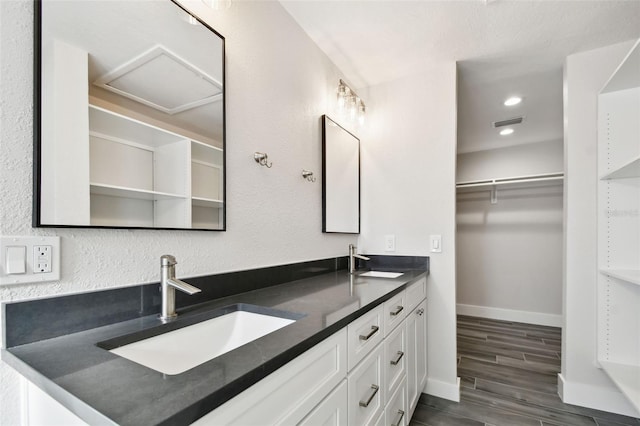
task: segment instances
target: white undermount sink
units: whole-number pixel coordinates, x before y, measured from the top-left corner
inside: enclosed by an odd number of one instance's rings
[[[296,321],[292,319],[238,310],[221,316],[109,350],[110,352],[162,373],[170,375],[179,374],[288,325]]]
[[[366,277],[387,278],[397,278],[404,274],[402,273],[393,272],[375,271],[368,271],[368,272],[360,274],[360,276]]]

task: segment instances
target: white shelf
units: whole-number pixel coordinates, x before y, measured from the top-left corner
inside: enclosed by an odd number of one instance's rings
[[[621,270],[601,269],[600,272],[606,275],[628,282],[633,284],[640,285],[640,270]]]
[[[553,173],[493,179],[470,181],[456,183],[456,188],[458,193],[462,193],[484,191],[490,191],[494,186],[502,189],[515,189],[534,188],[552,186],[562,185],[564,179],[564,175],[561,171],[557,173]]]
[[[638,158],[633,159],[620,167],[608,173],[599,179],[603,180],[640,177],[640,156],[636,157]]]
[[[194,206],[207,207],[219,208],[223,207],[223,201],[221,200],[204,198],[200,197],[192,197],[192,203]]]
[[[638,71],[640,68],[640,39],[632,49],[605,85],[601,91],[601,93],[606,93],[638,87],[640,86],[640,74]]]
[[[187,196],[176,194],[166,193],[162,192],[145,190],[112,185],[97,183],[90,183],[90,190],[91,194],[128,198],[147,200],[181,199],[185,199]]]
[[[611,379],[621,391],[629,400],[636,410],[640,411],[640,366],[623,364],[606,361],[600,361],[603,370]]]

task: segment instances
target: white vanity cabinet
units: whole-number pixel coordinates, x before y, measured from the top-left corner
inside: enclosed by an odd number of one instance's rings
[[[97,106],[89,105],[90,207],[90,224],[98,226],[125,226],[217,229],[221,223],[222,191],[223,177],[222,150],[218,147],[171,132]]]
[[[385,330],[385,307],[398,306],[398,296],[406,299],[407,294],[425,295],[426,291],[426,278],[422,278],[385,304],[381,304],[217,408],[192,424],[201,426],[206,425],[297,425],[355,426],[359,425],[388,426],[408,425],[419,396],[426,383],[426,299],[422,298],[400,323],[393,321],[395,328]],[[31,385],[32,391],[24,396],[29,411],[25,424],[56,424],[57,419],[64,419],[65,424],[86,424],[48,395]]]
[[[598,363],[636,410],[640,411],[640,309],[640,206],[640,111],[640,41],[638,41],[598,95],[598,247],[598,342]]]

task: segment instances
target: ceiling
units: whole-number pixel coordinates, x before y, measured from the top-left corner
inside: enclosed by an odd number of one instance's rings
[[[432,61],[457,61],[459,70],[458,109],[458,152],[469,152],[513,145],[562,139],[562,67],[565,57],[570,54],[640,37],[640,1],[577,1],[475,0],[471,1],[325,0],[279,0],[283,6],[318,45],[341,70],[354,88],[373,86],[427,70]],[[525,120],[511,136],[500,137],[490,122],[509,118],[524,114]],[[501,104],[511,94],[518,94],[525,99],[519,106],[508,109]]]

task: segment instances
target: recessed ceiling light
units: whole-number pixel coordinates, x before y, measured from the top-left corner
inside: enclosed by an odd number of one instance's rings
[[[511,128],[505,128],[498,133],[503,136],[504,136],[512,134],[515,131]]]
[[[513,106],[519,104],[522,100],[522,98],[521,97],[513,96],[515,97],[511,97],[504,101],[504,105],[507,106]]]

